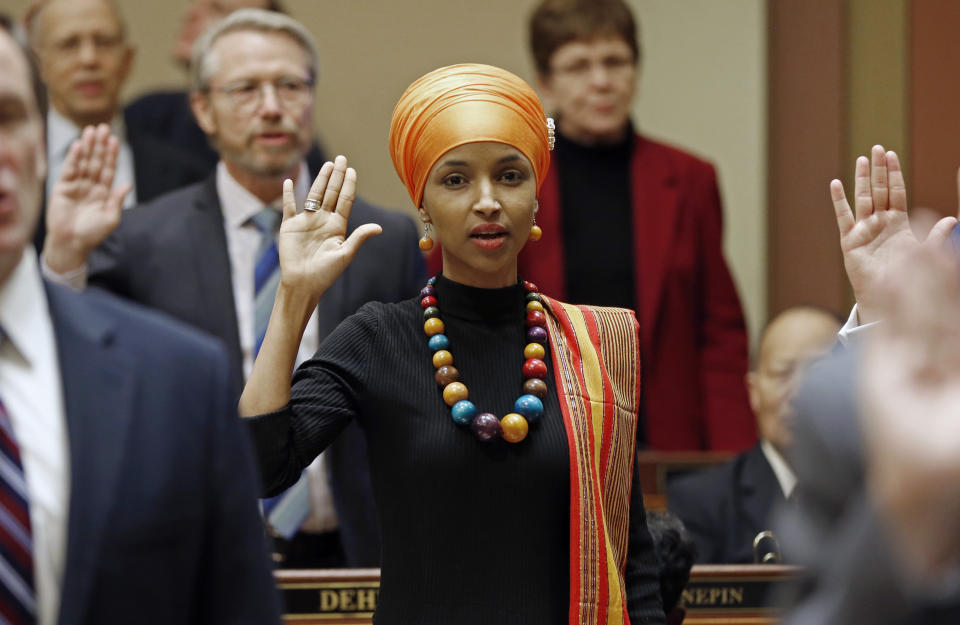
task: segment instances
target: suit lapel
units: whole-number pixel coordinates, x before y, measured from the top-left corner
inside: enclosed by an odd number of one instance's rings
[[[675,236],[677,219],[679,214],[677,180],[665,159],[656,158],[647,140],[638,135],[631,162],[631,173],[633,206],[634,250],[634,270],[639,279],[637,298],[640,308],[642,343],[645,347],[651,345],[661,298],[670,250]]]
[[[224,341],[230,353],[233,378],[241,384],[243,380],[242,366],[243,362],[233,289],[232,272],[223,221],[223,216],[217,193],[215,175],[208,178],[195,197],[194,204],[195,212],[185,233],[189,240],[185,249],[195,256],[192,265],[195,269],[202,301],[197,303],[208,311],[212,322],[209,328],[217,328],[216,332]]]
[[[109,526],[109,515],[116,505],[115,496],[132,408],[135,386],[135,359],[114,343],[114,326],[89,306],[81,296],[48,285],[47,290],[55,333],[61,372],[69,438],[71,483],[66,555],[59,624],[66,625],[83,622],[105,535]]]
[[[738,509],[741,516],[741,527],[748,528],[755,535],[753,528],[769,529],[770,513],[775,503],[786,501],[776,476],[758,443],[746,455],[739,477],[738,491],[739,495]],[[751,545],[754,536],[749,536]]]

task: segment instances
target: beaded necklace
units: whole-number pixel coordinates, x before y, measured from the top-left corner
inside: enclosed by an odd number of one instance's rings
[[[491,413],[478,413],[476,407],[468,398],[468,389],[459,379],[459,372],[453,365],[453,356],[449,350],[450,342],[444,331],[444,324],[440,317],[439,304],[435,287],[437,279],[434,275],[420,293],[424,319],[424,330],[429,339],[428,344],[433,353],[432,361],[436,369],[435,378],[442,391],[444,402],[451,407],[451,418],[459,425],[469,426],[474,436],[482,442],[488,442],[500,436],[505,440],[512,443],[520,442],[527,436],[530,424],[538,422],[543,414],[543,400],[547,393],[546,378],[548,371],[544,360],[548,343],[544,307],[536,285],[524,280],[526,307],[527,343],[523,351],[526,359],[522,369],[524,377],[523,394],[514,403],[514,411],[499,419]]]

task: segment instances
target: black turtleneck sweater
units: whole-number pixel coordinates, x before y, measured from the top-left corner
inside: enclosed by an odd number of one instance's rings
[[[558,166],[565,254],[567,299],[573,303],[614,306],[636,310],[632,210],[632,198],[630,180],[630,162],[635,136],[631,125],[623,139],[615,144],[584,146],[557,132],[554,158]]]
[[[544,417],[520,444],[477,442],[468,429],[453,422],[436,381],[418,298],[395,304],[370,303],[342,323],[294,376],[291,403],[282,411],[249,420],[268,491],[275,492],[294,483],[304,467],[331,442],[348,421],[356,418],[367,436],[371,469],[382,534],[381,589],[374,621],[379,625],[559,624],[569,621],[570,494],[568,445],[550,364]],[[436,289],[455,366],[479,411],[504,416],[522,393],[525,293],[520,285],[492,290],[467,287],[440,277]],[[639,481],[634,481],[627,579],[632,623],[663,623],[659,599],[658,567],[643,512]]]

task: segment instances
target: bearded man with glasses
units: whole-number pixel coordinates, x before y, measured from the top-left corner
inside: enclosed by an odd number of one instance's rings
[[[49,274],[78,288],[91,283],[166,312],[221,338],[231,352],[234,377],[239,384],[249,375],[268,318],[279,275],[274,244],[280,221],[280,203],[283,180],[292,178],[296,195],[302,204],[314,176],[305,159],[312,143],[316,49],[308,30],[289,16],[257,9],[243,9],[214,26],[198,39],[191,68],[191,104],[198,123],[221,157],[214,175],[204,182],[167,194],[150,204],[127,212],[114,233],[109,211],[98,209],[60,220],[65,227],[49,233],[43,257]],[[320,567],[379,565],[379,543],[363,438],[354,425],[305,474],[311,507],[303,529],[278,555],[282,565]],[[425,271],[413,223],[409,218],[357,201],[348,228],[370,222],[380,223],[384,233],[366,245],[308,321],[297,362],[312,357],[323,337],[367,301],[399,301],[418,293]],[[284,518],[284,536],[291,536],[303,519]]]

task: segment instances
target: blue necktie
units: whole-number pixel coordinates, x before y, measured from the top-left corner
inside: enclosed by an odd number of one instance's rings
[[[0,619],[12,625],[31,624],[36,622],[36,610],[33,562],[33,550],[27,488],[19,450],[8,413],[0,401]]]
[[[281,220],[281,212],[271,207],[266,207],[250,219],[261,233],[261,241],[257,254],[254,276],[255,294],[255,346],[254,355],[258,353],[263,342],[281,275],[276,237]],[[296,484],[280,495],[262,500],[263,513],[273,531],[287,539],[291,538],[307,519],[310,512],[309,487],[305,473]]]
[[[258,249],[254,274],[255,297],[254,332],[255,343],[254,356],[258,353],[263,341],[281,275],[276,237],[281,220],[281,214],[277,209],[267,206],[250,219],[261,233],[261,241]]]

